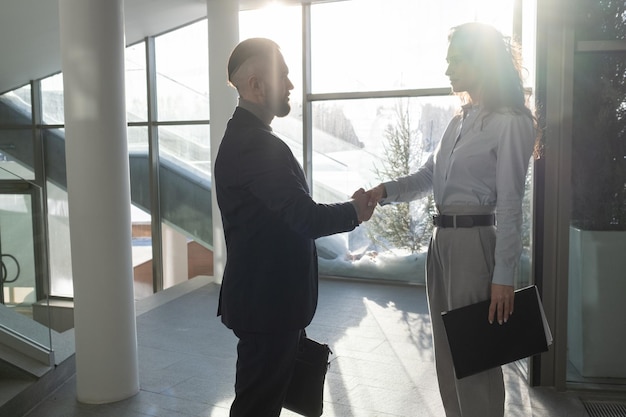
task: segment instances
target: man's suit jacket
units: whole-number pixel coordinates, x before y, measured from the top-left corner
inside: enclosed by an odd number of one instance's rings
[[[336,204],[317,204],[312,199],[301,167],[286,144],[272,133],[271,128],[247,110],[237,107],[227,127],[214,167],[214,183],[223,223],[227,250],[227,260],[222,283],[218,312],[227,328],[252,332],[274,332],[303,329],[311,322],[317,305],[318,289],[317,257],[314,238],[354,229],[358,224],[356,211],[351,202]]]

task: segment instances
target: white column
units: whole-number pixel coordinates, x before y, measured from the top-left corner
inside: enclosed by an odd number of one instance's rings
[[[59,0],[61,46],[65,112],[67,175],[71,249],[74,290],[77,385],[77,400],[86,403],[107,403],[127,398],[139,392],[136,325],[132,271],[129,168],[126,131],[124,55],[125,49],[123,0]]]
[[[239,41],[239,0],[207,0],[207,7],[209,46],[209,82],[210,104],[210,139],[212,166],[214,166],[215,160],[227,123],[231,116],[237,103],[237,95],[235,89],[228,85],[227,66],[228,59],[233,49]],[[217,282],[221,282],[226,260],[226,252],[221,217],[216,198],[215,187],[212,185],[212,211],[214,266],[214,277]]]

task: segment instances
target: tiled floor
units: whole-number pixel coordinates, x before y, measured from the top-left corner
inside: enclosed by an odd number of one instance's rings
[[[443,410],[437,389],[433,363],[430,329],[424,288],[419,286],[402,286],[322,279],[320,286],[320,303],[314,321],[307,330],[309,336],[329,344],[334,352],[325,387],[324,417],[443,417]],[[138,305],[138,333],[140,378],[141,390],[137,395],[124,401],[103,405],[87,405],[76,402],[76,380],[72,379],[30,413],[27,417],[146,417],[226,417],[233,397],[236,339],[215,315],[219,286],[208,281],[207,285],[196,285],[195,289],[180,296],[166,294]],[[505,368],[507,390],[506,417],[587,417],[579,397],[571,393],[557,393],[550,389],[528,387],[516,366],[508,364]],[[293,412],[283,411],[282,417],[296,416]]]

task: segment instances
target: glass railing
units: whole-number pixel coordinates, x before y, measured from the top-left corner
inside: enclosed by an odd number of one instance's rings
[[[42,188],[28,179],[33,177],[31,170],[0,152],[0,322],[3,326],[0,330],[0,339],[3,345],[10,347],[9,351],[14,353],[2,358],[20,368],[27,373],[40,376],[41,370],[54,365],[53,340],[59,334],[50,328],[51,320],[50,302],[43,287],[48,284],[43,282],[43,260],[41,243],[44,239],[40,222],[36,221],[42,199]],[[19,358],[26,355],[29,361],[24,361]],[[39,365],[28,365],[33,362]]]

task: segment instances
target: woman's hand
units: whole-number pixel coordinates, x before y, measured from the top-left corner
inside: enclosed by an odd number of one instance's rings
[[[375,206],[379,201],[387,196],[385,187],[383,184],[379,184],[379,185],[367,191],[370,197],[369,203],[371,206]]]
[[[513,312],[514,308],[514,287],[512,286],[496,284],[491,284],[491,303],[489,309],[488,321],[493,324],[494,318],[497,318],[498,323],[502,324],[507,322],[509,317]]]

